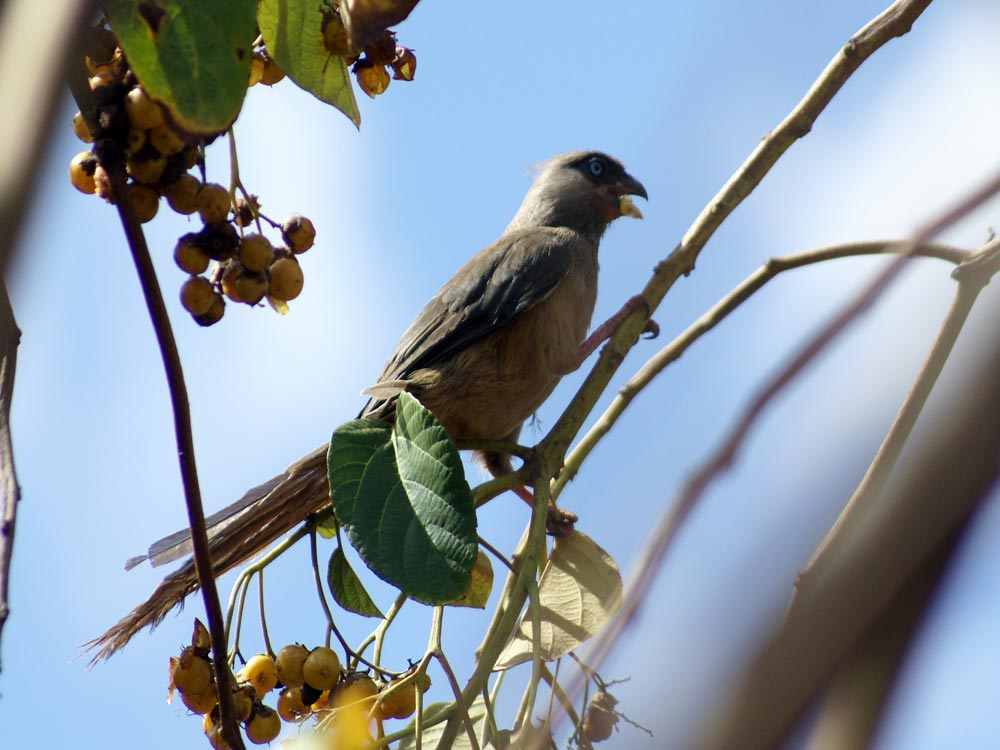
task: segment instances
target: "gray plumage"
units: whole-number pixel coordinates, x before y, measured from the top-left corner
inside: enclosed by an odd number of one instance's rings
[[[426,305],[402,337],[375,384],[366,391],[371,397],[360,415],[391,420],[397,393],[407,389],[438,416],[454,440],[516,440],[523,423],[538,409],[564,375],[576,369],[592,347],[582,350],[596,302],[599,242],[609,224],[623,214],[642,215],[621,199],[628,195],[646,196],[646,191],[616,160],[598,152],[578,151],[560,155],[542,164],[530,191],[502,236],[467,262]],[[329,503],[324,445],[291,466],[285,473],[249,491],[243,498],[209,518],[212,553],[216,576],[261,552],[294,526]],[[149,599],[90,645],[97,650],[95,660],[112,655],[145,625],[154,625],[198,586],[191,560],[164,580]],[[191,552],[187,532],[179,532],[152,545],[147,556],[130,560],[130,566],[149,558],[157,566]],[[511,470],[508,456],[492,453],[478,456],[494,474]]]

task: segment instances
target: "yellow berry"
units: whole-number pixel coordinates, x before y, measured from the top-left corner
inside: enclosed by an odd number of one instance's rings
[[[74,116],[72,121],[72,125],[74,133],[83,143],[92,143],[94,139],[94,135],[82,113],[78,111]]]
[[[208,660],[197,653],[193,647],[187,647],[182,652],[172,670],[171,679],[174,687],[183,694],[198,695],[204,693],[212,682],[212,674]]]
[[[193,316],[195,321],[201,326],[206,327],[213,325],[219,321],[223,317],[225,309],[225,303],[222,296],[216,293],[213,300],[212,305],[207,312],[200,315]]]
[[[132,128],[128,131],[126,149],[129,154],[134,154],[141,150],[146,143],[147,139],[147,130]]]
[[[147,138],[151,146],[165,156],[171,156],[181,152],[186,148],[186,143],[177,132],[165,122],[149,129]]]
[[[238,256],[244,267],[252,271],[264,271],[269,266],[273,259],[273,247],[267,238],[259,234],[249,234],[242,238],[238,252]]]
[[[197,209],[203,221],[207,224],[225,221],[229,213],[230,207],[230,197],[228,192],[222,185],[215,183],[205,183],[199,190],[196,197]]]
[[[371,64],[368,60],[361,63],[368,62],[368,64],[359,64],[355,66],[354,70],[357,80],[359,86],[369,97],[373,98],[385,92],[389,85],[391,79],[387,71],[384,66]]]
[[[302,693],[302,689],[300,685],[299,687],[286,687],[279,695],[277,703],[277,711],[281,719],[287,722],[297,722],[310,715],[311,711],[310,707],[303,702]]]
[[[128,92],[125,101],[125,109],[131,127],[143,130],[148,130],[157,126],[164,122],[163,112],[160,108],[148,95],[143,86],[136,86]]]
[[[191,314],[197,316],[207,313],[214,303],[215,294],[211,284],[204,276],[190,276],[181,288],[180,297],[183,307]]]
[[[290,216],[282,225],[282,235],[288,245],[294,253],[299,254],[304,252],[313,246],[316,234],[315,228],[312,222],[306,217],[296,213]]]
[[[190,233],[182,236],[178,241],[174,250],[174,259],[178,266],[183,270],[193,275],[201,274],[207,270],[210,260],[208,256],[199,244],[197,235]]]
[[[197,694],[180,693],[182,701],[187,708],[194,713],[202,715],[209,714],[218,703],[218,698],[216,685],[212,682],[204,692]]]
[[[336,709],[354,704],[366,711],[371,707],[378,692],[378,688],[373,679],[364,673],[354,673],[347,676],[344,681],[331,692],[331,702]]]
[[[186,215],[194,213],[197,209],[197,194],[201,187],[201,183],[198,178],[190,174],[184,173],[166,187],[165,196],[171,209],[178,213]]]
[[[221,731],[221,725],[216,724],[205,730],[206,736],[213,750],[229,750],[230,747],[223,737]]]
[[[231,300],[235,302],[241,302],[253,305],[259,302],[268,291],[268,280],[266,274],[259,272],[255,272],[245,268],[241,262],[233,260],[228,264],[223,274],[221,282],[223,293]]]
[[[287,301],[294,299],[301,293],[304,285],[304,275],[296,260],[290,257],[281,257],[274,261],[269,268],[270,282],[268,292],[270,296],[278,300]]]
[[[303,665],[309,654],[309,649],[299,644],[290,644],[283,647],[278,653],[276,659],[276,670],[279,681],[286,686],[292,688],[301,686],[305,681],[303,674]]]
[[[416,695],[415,691],[418,687],[423,693],[429,689],[431,682],[429,676],[423,672],[408,684],[401,687],[397,687],[404,678],[395,679],[388,683],[382,691],[384,698],[379,705],[379,715],[384,719],[394,718],[399,719],[409,718],[414,712],[416,707]]]
[[[69,172],[71,182],[75,188],[86,194],[94,194],[96,190],[95,175],[98,164],[96,156],[89,151],[84,151],[77,154],[71,161]]]
[[[150,185],[158,182],[163,175],[167,165],[166,157],[159,154],[152,158],[141,158],[133,157],[128,159],[126,163],[127,172],[135,181],[144,184]]]
[[[260,82],[265,85],[272,86],[283,79],[285,77],[285,73],[272,58],[268,58],[264,66],[261,76]]]
[[[129,198],[135,210],[138,220],[142,223],[146,223],[152,220],[158,212],[159,196],[155,190],[144,185],[138,184],[130,184],[127,188]]]
[[[340,677],[340,661],[336,653],[330,648],[321,646],[312,650],[304,661],[302,669],[304,682],[317,690],[327,690],[336,685]]]
[[[249,720],[253,712],[256,694],[255,688],[249,684],[236,689],[233,693],[234,716],[239,721],[245,721]]]
[[[253,744],[267,744],[277,737],[281,729],[281,721],[279,715],[268,706],[258,703],[255,707],[252,717],[245,726],[247,737]]]
[[[254,687],[258,699],[262,698],[276,686],[278,680],[274,661],[268,654],[257,654],[249,659],[237,675],[238,682],[248,682]]]

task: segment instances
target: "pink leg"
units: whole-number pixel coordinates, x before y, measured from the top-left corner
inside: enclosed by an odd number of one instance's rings
[[[625,302],[622,308],[594,330],[591,334],[580,346],[578,352],[581,364],[605,341],[611,337],[626,318],[637,308],[647,306],[644,298],[640,295],[635,295]],[[659,333],[659,327],[654,321],[649,320],[644,331],[652,334],[652,339]]]

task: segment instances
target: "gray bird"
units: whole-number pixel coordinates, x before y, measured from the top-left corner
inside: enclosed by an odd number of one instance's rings
[[[466,263],[423,308],[401,339],[374,386],[365,391],[371,398],[360,415],[392,421],[397,394],[408,390],[435,414],[453,439],[516,441],[523,423],[539,408],[564,375],[575,370],[643,299],[635,297],[588,338],[587,334],[596,301],[599,241],[612,221],[625,214],[642,218],[629,196],[647,197],[646,190],[618,161],[598,151],[575,151],[545,161],[518,211],[501,237]],[[329,504],[325,444],[288,468],[285,473],[247,492],[239,501],[208,518],[215,574],[219,575],[265,549],[300,522]],[[140,628],[157,623],[198,586],[191,560],[163,581],[150,598],[94,642],[99,660],[124,646]],[[148,559],[156,566],[191,553],[189,533],[184,530],[152,544],[147,555],[129,561],[128,568]],[[494,476],[511,471],[510,457],[503,453],[481,452],[476,455]],[[530,502],[532,494],[522,487],[517,493]],[[655,323],[646,328],[655,336]]]

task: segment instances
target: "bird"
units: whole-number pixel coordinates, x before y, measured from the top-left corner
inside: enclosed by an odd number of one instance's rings
[[[358,416],[392,422],[398,394],[408,391],[436,416],[454,441],[516,441],[525,421],[532,417],[564,375],[576,370],[636,307],[645,305],[640,295],[630,298],[617,313],[587,336],[597,299],[598,246],[609,225],[621,216],[642,217],[631,196],[649,199],[645,188],[620,162],[600,151],[571,151],[542,162],[521,205],[501,236],[462,266],[428,302],[402,336],[374,384],[362,392],[370,398]],[[291,465],[284,473],[248,491],[241,499],[206,519],[216,576],[263,551],[302,521],[330,505],[326,460],[326,444]],[[164,579],[149,598],[91,644],[97,662],[120,649],[143,627],[155,625],[199,586],[191,559]],[[191,553],[190,534],[183,530],[152,544],[146,554],[129,560],[128,569],[148,559],[155,567]],[[513,471],[510,456],[499,451],[477,450],[474,457],[495,477]],[[571,526],[576,517],[570,512],[554,518],[553,523]],[[658,329],[646,310],[646,332],[654,336]],[[528,503],[534,499],[526,487],[514,489]]]

